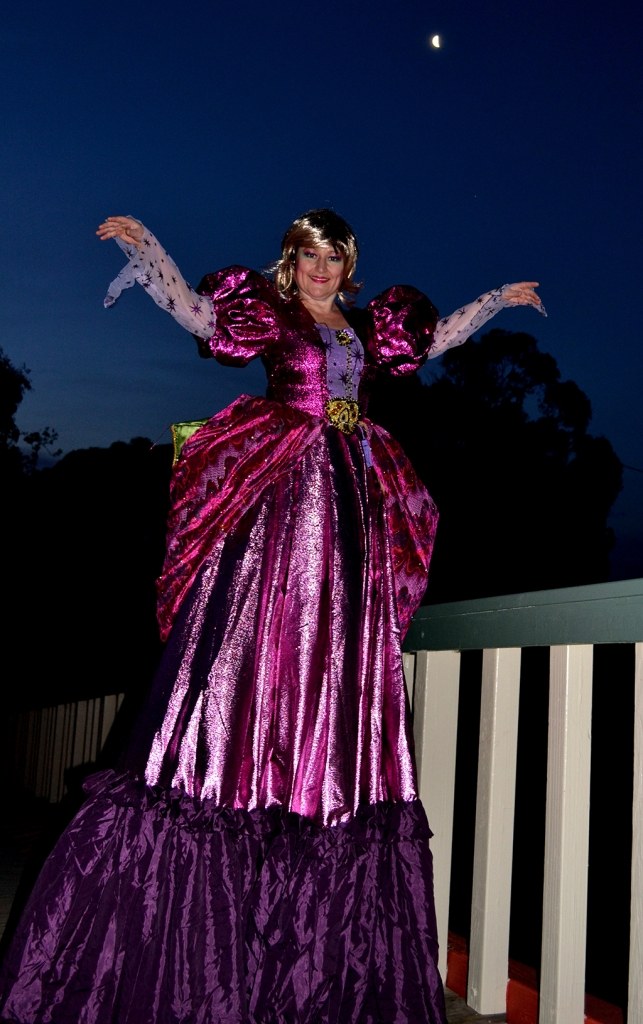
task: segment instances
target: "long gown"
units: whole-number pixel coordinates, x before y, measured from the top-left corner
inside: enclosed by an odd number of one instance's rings
[[[284,301],[264,276],[237,266],[209,276],[184,302],[176,295],[175,265],[146,231],[146,253],[130,253],[129,272],[147,288],[160,267],[161,291],[150,291],[189,330],[207,315],[200,345],[222,362],[242,364],[259,355],[269,376],[266,398],[242,396],[202,426],[184,445],[173,473],[166,559],[158,585],[158,618],[166,649],[124,766],[92,775],[86,784],[87,799],[45,863],[5,958],[0,977],[1,1020],[31,1024],[428,1024],[444,1024],[445,1015],[434,908],[429,826],[418,796],[401,650],[404,634],[424,592],[438,515],[434,504],[394,438],[366,418],[368,384],[378,372],[406,373],[416,371],[436,343],[437,312],[427,298],[409,286],[390,289],[360,311],[347,312],[352,330],[334,331],[315,323],[299,301]],[[457,344],[503,303],[500,289],[481,300],[458,334],[451,324],[448,344]]]

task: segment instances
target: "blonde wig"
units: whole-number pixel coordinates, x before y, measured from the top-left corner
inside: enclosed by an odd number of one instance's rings
[[[330,245],[344,257],[344,274],[338,295],[339,301],[349,305],[354,299],[361,286],[353,281],[357,263],[358,247],[355,236],[349,224],[341,217],[329,209],[321,209],[309,210],[296,219],[286,231],[282,240],[282,256],[271,268],[278,291],[285,298],[295,297],[298,291],[294,275],[296,254],[300,247]]]

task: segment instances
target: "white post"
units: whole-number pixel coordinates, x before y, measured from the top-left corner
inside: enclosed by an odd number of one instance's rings
[[[471,925],[467,1003],[480,1014],[505,1013],[508,975],[511,893],[521,654],[520,648],[486,649],[483,654],[481,707]]]
[[[451,868],[459,690],[460,654],[454,651],[420,652],[416,655],[414,699],[414,736],[420,797],[426,810],[433,836],[431,843],[434,865],[434,883],[438,936],[440,945],[439,968],[442,979],[446,981],[447,965],[449,900]]]
[[[633,819],[631,885],[630,943],[628,1009],[628,1021],[643,1021],[643,642],[635,645],[635,683]]]
[[[551,647],[550,667],[549,731],[542,944],[539,1024],[584,1024],[584,1014],[588,860],[593,646],[589,645]]]

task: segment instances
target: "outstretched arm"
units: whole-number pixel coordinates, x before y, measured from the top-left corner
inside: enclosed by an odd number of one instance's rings
[[[503,308],[520,305],[532,305],[542,316],[548,316],[539,296],[535,290],[538,286],[538,282],[519,282],[512,284],[507,284],[484,294],[477,299],[438,321],[434,334],[434,341],[428,354],[429,359],[437,357],[448,349],[462,344]]]
[[[106,219],[99,227],[96,233],[101,240],[114,239],[128,258],[128,263],[110,285],[103,304],[108,307],[114,304],[124,289],[132,287],[135,282],[141,284],[159,306],[171,315],[178,323],[192,334],[207,339],[213,334],[216,320],[211,300],[206,296],[199,295],[185,280],[173,260],[156,239],[140,221],[128,216],[113,216]]]

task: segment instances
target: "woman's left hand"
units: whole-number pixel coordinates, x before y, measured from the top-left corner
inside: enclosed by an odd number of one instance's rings
[[[546,312],[540,297],[535,290],[539,286],[539,282],[530,281],[528,282],[520,282],[507,285],[503,288],[502,295],[509,305],[515,306],[522,305],[532,305],[537,311],[546,316]]]
[[[142,223],[131,216],[111,216],[101,223],[96,233],[102,241],[114,238],[119,238],[127,244],[133,244],[140,247],[143,238],[144,230]]]

